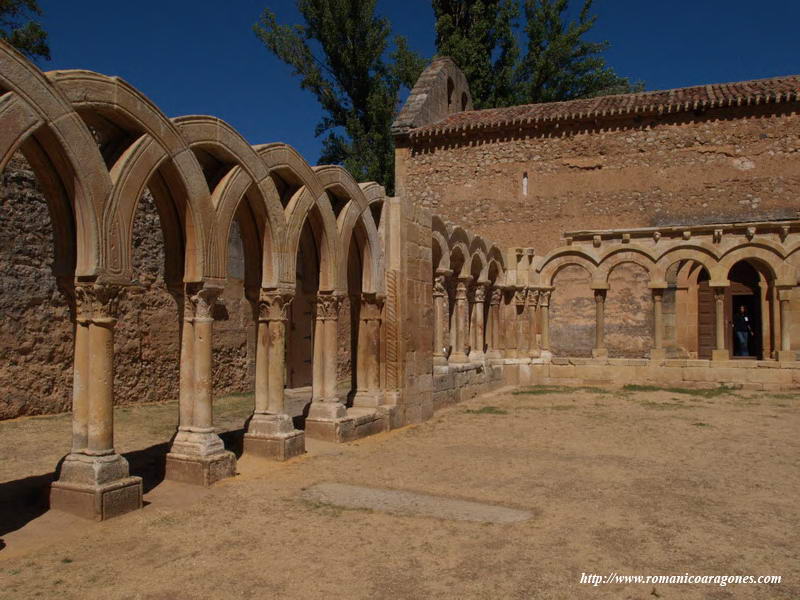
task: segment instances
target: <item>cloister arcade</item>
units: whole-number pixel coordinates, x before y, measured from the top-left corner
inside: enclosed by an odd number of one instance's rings
[[[141,480],[130,476],[126,460],[113,449],[113,335],[119,301],[133,281],[131,240],[134,215],[141,196],[149,190],[157,208],[165,249],[165,281],[181,312],[179,425],[167,458],[167,478],[206,484],[234,474],[235,460],[213,428],[212,387],[213,309],[227,276],[229,239],[234,221],[242,238],[246,298],[253,304],[257,330],[254,410],[245,435],[245,452],[282,459],[304,452],[304,432],[296,430],[285,405],[285,388],[310,388],[305,414],[305,433],[341,442],[359,426],[383,427],[379,345],[384,288],[382,239],[378,229],[384,207],[384,190],[376,184],[358,184],[339,166],[310,167],[291,147],[278,143],[252,147],[229,125],[214,117],[192,116],[167,119],[145,96],[120,79],[86,71],[41,72],[9,46],[0,43],[0,168],[20,151],[32,167],[49,205],[55,244],[54,271],[74,313],[73,441],[51,491],[51,505],[102,519],[141,505]],[[338,307],[345,295],[351,303],[356,385],[353,398],[337,396],[336,375]]]

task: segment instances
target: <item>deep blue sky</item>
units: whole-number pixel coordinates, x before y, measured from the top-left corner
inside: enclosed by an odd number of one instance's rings
[[[230,122],[253,144],[280,141],[292,144],[314,165],[319,157],[320,141],[313,136],[320,111],[312,94],[302,91],[287,67],[270,55],[250,29],[265,6],[275,11],[283,22],[298,23],[299,17],[293,0],[141,0],[120,2],[105,0],[38,0],[45,13],[43,23],[49,34],[53,60],[39,64],[44,70],[78,68],[120,76],[145,93],[170,117],[188,114],[211,114]],[[644,81],[648,90],[800,73],[800,1],[778,0],[755,2],[751,0],[677,0],[667,3],[644,0],[596,0],[594,12],[600,18],[591,38],[611,40],[612,46],[605,57],[621,75]],[[391,20],[395,33],[407,35],[413,48],[429,57],[434,53],[433,14],[428,0],[378,1],[379,12]]]

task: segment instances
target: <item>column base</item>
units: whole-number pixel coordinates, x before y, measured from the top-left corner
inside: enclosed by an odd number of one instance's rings
[[[608,350],[605,348],[596,348],[592,350],[592,357],[595,358],[608,358]]]
[[[291,417],[284,414],[277,415],[255,414],[251,420],[247,432],[244,436],[243,450],[245,454],[275,460],[283,461],[301,455],[305,453],[305,435],[303,431],[294,429]]]
[[[465,353],[461,352],[455,352],[450,355],[448,360],[449,364],[460,364],[469,362],[469,357]]]
[[[711,361],[726,361],[730,360],[730,355],[728,349],[713,349],[712,354]]]
[[[206,456],[188,455],[171,452],[166,455],[166,467],[165,478],[174,481],[207,487],[220,480],[234,476],[236,472],[236,457],[231,451],[223,451],[222,453]]]
[[[62,463],[59,480],[52,483],[50,491],[50,507],[90,519],[101,521],[142,508],[142,478],[129,476],[128,462],[121,456],[116,453],[98,456],[76,453],[67,456]]]
[[[778,361],[783,362],[793,362],[797,360],[796,356],[798,356],[794,350],[779,350],[776,354]]]
[[[666,351],[663,349],[651,349],[650,354],[650,360],[661,361],[666,359]]]
[[[433,358],[433,365],[436,366],[447,366],[448,362],[448,359],[443,355],[434,355]]]
[[[528,356],[531,358],[540,358],[542,354],[542,353],[541,349],[536,348],[538,349],[532,349],[528,352]]]
[[[358,390],[353,399],[353,406],[369,407],[376,408],[382,404],[384,399],[383,393],[379,391],[367,390]]]
[[[317,402],[312,404],[305,422],[305,433],[309,438],[338,443],[351,441],[386,430],[387,426],[383,412],[376,408],[355,406],[348,410],[340,403],[324,402]]]
[[[166,457],[166,469],[165,478],[176,481],[198,485],[209,486],[222,479],[234,476],[236,471],[236,458],[234,454],[226,450],[220,437],[211,429],[179,429],[171,448]]]

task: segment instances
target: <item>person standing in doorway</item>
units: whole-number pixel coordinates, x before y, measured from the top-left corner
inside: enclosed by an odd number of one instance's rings
[[[733,318],[733,323],[734,335],[736,342],[736,356],[741,356],[746,357],[750,356],[749,349],[749,337],[754,335],[752,327],[752,320],[748,313],[746,305],[741,304],[738,311]]]

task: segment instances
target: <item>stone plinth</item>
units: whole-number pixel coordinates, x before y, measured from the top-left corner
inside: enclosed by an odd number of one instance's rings
[[[100,521],[115,517],[141,508],[143,491],[141,477],[129,476],[128,463],[122,456],[115,454],[100,456],[91,456],[83,454],[70,454],[63,462],[59,480],[51,484],[50,495],[50,507],[77,515],[89,519]]]
[[[286,460],[305,453],[305,432],[294,429],[292,419],[287,415],[255,414],[251,420],[247,432],[244,437],[244,452],[249,455],[276,460]]]
[[[209,486],[222,479],[235,476],[236,470],[236,457],[232,452],[225,450],[224,445],[218,435],[212,431],[179,431],[173,443],[171,450],[166,457],[166,470],[165,477],[171,480],[198,485]]]

